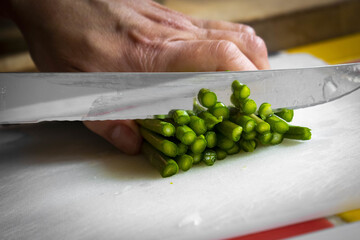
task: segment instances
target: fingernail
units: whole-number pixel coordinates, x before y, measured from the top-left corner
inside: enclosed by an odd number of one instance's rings
[[[125,153],[130,154],[136,154],[139,150],[139,144],[140,146],[139,138],[128,126],[124,125],[118,125],[112,130],[111,137],[110,135],[113,144]]]

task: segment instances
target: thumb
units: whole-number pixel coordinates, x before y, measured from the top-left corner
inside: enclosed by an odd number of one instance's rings
[[[105,139],[123,152],[127,154],[133,155],[139,153],[142,140],[139,131],[138,127],[133,120],[110,120],[108,121],[85,121],[84,125],[92,131]]]

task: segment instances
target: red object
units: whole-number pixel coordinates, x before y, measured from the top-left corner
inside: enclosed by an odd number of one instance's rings
[[[226,239],[229,240],[274,240],[287,238],[319,230],[333,227],[333,224],[325,218],[322,218],[309,221],[278,228],[257,233],[242,236]]]

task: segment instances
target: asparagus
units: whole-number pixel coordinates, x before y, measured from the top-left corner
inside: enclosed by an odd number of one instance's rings
[[[188,146],[180,142],[177,143],[178,151],[178,155],[182,155],[186,153],[188,149]]]
[[[203,88],[199,91],[198,95],[198,99],[201,105],[207,108],[209,108],[215,105],[217,101],[217,97],[215,93],[210,91],[211,90]]]
[[[227,152],[217,147],[218,148],[215,148],[217,159],[218,160],[222,160],[226,158],[227,156]]]
[[[230,99],[231,101],[234,105],[235,106],[239,108],[241,112],[247,114],[251,114],[255,112],[257,108],[257,106],[254,100],[248,98],[246,99],[240,99],[236,98],[234,94],[232,94]]]
[[[272,132],[272,139],[270,140],[270,144],[273,145],[280,144],[282,142],[284,137],[282,136],[284,135],[277,132]]]
[[[188,151],[188,155],[190,155],[193,159],[193,164],[197,164],[201,162],[203,158],[203,153],[198,153],[196,154],[190,151]]]
[[[207,144],[207,148],[213,148],[215,147],[217,143],[217,139],[216,134],[214,131],[208,131],[207,133],[206,131],[205,137]]]
[[[189,156],[191,155],[184,154],[180,156],[178,156],[176,157],[176,161],[179,167],[182,171],[186,171],[190,169],[193,165],[193,157]]]
[[[289,128],[289,130],[283,135],[285,139],[286,138],[298,140],[310,140],[311,138],[311,129],[310,129],[306,127],[294,126],[290,125]]]
[[[195,99],[197,98],[194,98],[193,103],[193,108],[192,112],[195,112],[193,113],[197,114],[201,112],[206,111],[208,110],[198,104],[197,100]]]
[[[227,150],[233,147],[235,143],[235,142],[231,140],[222,134],[220,133],[218,133],[217,136],[217,147],[219,147],[221,149],[226,151]]]
[[[255,131],[251,131],[253,132],[250,132],[246,133],[248,132],[243,132],[241,136],[242,139],[247,140],[254,140],[257,134],[257,132]]]
[[[258,113],[258,114],[262,120],[264,120],[274,114],[274,113],[271,107],[271,104],[267,103],[262,103],[259,108]]]
[[[270,125],[254,114],[251,114],[250,117],[256,122],[256,126],[255,129],[258,133],[262,134],[270,131]]]
[[[230,121],[226,120],[216,125],[216,130],[223,134],[225,136],[235,142],[239,141],[241,136],[242,131],[242,127]]]
[[[257,138],[261,143],[265,145],[270,143],[270,142],[272,138],[272,133],[270,132],[265,132],[265,133],[258,135]]]
[[[142,127],[140,127],[140,133],[145,140],[149,143],[155,148],[159,151],[170,157],[174,157],[176,156],[178,152],[177,145],[174,143],[157,134],[146,129]]]
[[[156,119],[163,120],[169,117],[168,115],[164,114],[158,114],[153,116],[155,120]]]
[[[184,125],[189,123],[190,121],[190,117],[186,111],[178,109],[179,110],[174,109],[176,110],[172,110],[169,112],[169,116],[174,120],[176,124],[180,125]]]
[[[176,138],[182,142],[182,143],[186,145],[190,145],[194,142],[196,137],[196,133],[189,127],[187,125],[183,125],[181,126],[177,126],[176,129]]]
[[[235,145],[231,148],[227,150],[226,149],[226,153],[229,155],[233,155],[236,154],[240,152],[240,148],[238,144],[233,144]]]
[[[252,118],[247,115],[241,114],[243,113],[238,112],[237,114],[233,115],[230,116],[230,120],[235,123],[241,126],[242,127],[244,132],[247,133],[252,132],[256,126],[256,122]]]
[[[240,146],[242,150],[244,150],[246,152],[252,152],[256,149],[257,145],[256,141],[254,140],[241,140],[239,143]]]
[[[291,122],[293,118],[294,114],[294,113],[293,109],[288,109],[284,108],[282,109],[281,109],[277,111],[275,111],[275,115],[276,115],[288,122]]]
[[[223,121],[223,118],[221,117],[218,118],[213,115],[207,111],[203,111],[199,113],[198,112],[198,117],[202,118],[205,122],[205,124],[208,130],[209,130],[213,129],[215,125]]]
[[[214,106],[208,109],[208,111],[216,117],[221,117],[225,120],[229,118],[229,110],[227,106],[221,102],[217,102]]]
[[[152,131],[167,137],[173,136],[175,133],[175,128],[171,123],[162,121],[158,119],[137,119],[136,122],[143,127],[148,129]]]
[[[186,111],[190,117],[193,116],[195,116],[196,115],[194,111],[192,110],[186,110]]]
[[[175,174],[179,171],[179,168],[176,162],[158,151],[148,143],[144,142],[142,145],[141,150],[146,157],[153,166],[158,170],[162,177],[169,177]]]
[[[196,137],[195,141],[190,145],[190,148],[193,153],[197,154],[201,153],[206,149],[207,143],[205,137],[203,135],[199,135],[201,136]]]
[[[190,121],[189,125],[192,130],[198,135],[204,134],[207,130],[207,128],[204,120],[201,118],[195,115],[194,116],[190,116]]]
[[[249,97],[250,95],[250,89],[245,85],[238,82],[240,81],[236,80],[232,82],[232,91],[235,97],[239,99],[244,99]]]
[[[217,156],[215,151],[210,149],[206,149],[203,154],[203,156],[202,160],[206,165],[211,166],[215,163]]]
[[[275,132],[279,132],[277,133],[283,134],[289,130],[289,125],[284,121],[278,117],[274,115],[269,117],[265,120],[271,127],[271,129]]]

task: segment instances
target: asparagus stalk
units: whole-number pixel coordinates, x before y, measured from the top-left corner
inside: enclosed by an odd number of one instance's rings
[[[257,132],[255,131],[251,131],[253,132],[250,132],[246,133],[248,132],[243,132],[241,136],[242,139],[247,140],[254,140],[257,134]]]
[[[218,118],[213,115],[207,111],[203,111],[199,113],[198,112],[198,117],[202,118],[205,122],[205,124],[208,130],[212,130],[216,124],[217,124],[223,121],[223,118],[221,117]]]
[[[211,108],[212,107],[216,104],[217,100],[217,98],[216,94],[208,89],[203,88],[199,91],[198,95],[198,99],[201,105],[207,108]]]
[[[285,139],[286,138],[298,140],[310,140],[311,138],[311,129],[307,128],[308,127],[294,126],[290,125],[289,128],[289,130],[283,135]]]
[[[254,114],[251,114],[250,116],[256,123],[256,125],[255,130],[260,134],[262,134],[270,131],[270,125]]]
[[[178,151],[178,155],[182,155],[186,153],[188,149],[188,146],[182,143],[183,142],[179,142],[177,143]]]
[[[200,135],[204,134],[207,130],[207,128],[204,120],[201,118],[195,115],[194,116],[190,116],[190,121],[189,125],[192,130],[197,134],[195,135]]]
[[[215,147],[217,143],[217,139],[216,134],[214,131],[209,131],[204,135],[207,143],[207,148],[213,148]]]
[[[223,134],[225,136],[235,142],[239,141],[241,136],[242,131],[242,127],[230,121],[226,120],[216,125],[216,130]]]
[[[167,137],[173,136],[175,133],[175,128],[171,123],[162,121],[158,119],[137,119],[136,122],[143,127],[148,129],[152,131]]]
[[[206,165],[211,166],[215,163],[217,156],[215,151],[210,149],[206,149],[203,154],[203,156],[202,160]]]
[[[256,141],[254,140],[241,140],[239,143],[239,144],[241,148],[242,149],[246,152],[252,152],[256,149],[257,145]]]
[[[187,112],[187,111],[179,109],[178,110],[174,109],[176,110],[172,110],[169,112],[169,116],[174,120],[176,124],[180,125],[184,125],[189,123],[190,121],[190,117]]]
[[[182,142],[182,143],[186,145],[190,145],[194,142],[196,137],[196,133],[189,127],[187,125],[183,125],[181,126],[177,126],[176,129],[176,138]]]
[[[238,112],[237,114],[233,115],[230,116],[230,120],[235,123],[241,126],[242,127],[244,132],[247,133],[252,132],[256,126],[256,122],[252,118],[247,115],[241,114],[243,113]]]
[[[184,154],[180,156],[178,156],[176,157],[176,161],[179,167],[182,171],[186,171],[190,169],[193,165],[193,157],[189,156],[191,155]]]
[[[275,111],[275,115],[276,115],[288,122],[291,122],[293,118],[294,114],[294,113],[293,109],[288,109],[284,108],[282,109],[281,109],[277,111]]]
[[[244,99],[240,99],[236,98],[234,94],[232,94],[230,99],[232,103],[233,103],[235,107],[239,108],[242,113],[250,115],[249,114],[255,113],[257,106],[254,100],[248,98]]]
[[[196,154],[190,151],[188,151],[188,155],[190,155],[193,159],[193,164],[197,164],[201,162],[203,158],[203,153],[198,153]]]
[[[272,133],[270,132],[266,132],[264,133],[263,133],[257,136],[257,139],[264,145],[269,144],[272,138]]]
[[[142,152],[152,165],[158,170],[162,177],[169,177],[177,173],[179,169],[179,168],[176,162],[158,151],[148,143],[144,142],[142,145],[141,150]]]
[[[229,155],[232,155],[236,154],[240,152],[240,148],[238,144],[235,143],[233,147],[227,150],[226,149],[226,153]]]
[[[221,133],[217,133],[217,147],[219,147],[221,149],[226,151],[227,150],[233,147],[235,143],[235,142],[231,140],[222,134]]]
[[[278,133],[282,134],[286,133],[289,129],[289,125],[284,121],[278,117],[274,115],[269,117],[265,120],[271,127],[271,128],[274,132],[278,132]]]
[[[226,158],[227,156],[227,152],[217,147],[216,149],[215,147],[216,157],[217,155],[217,160],[222,160]]]
[[[199,135],[201,136],[196,137],[195,141],[190,145],[190,148],[193,153],[197,154],[201,153],[206,149],[207,143],[205,138],[204,135]]]
[[[194,98],[193,103],[193,108],[192,112],[195,112],[193,113],[197,114],[201,112],[206,111],[208,110],[198,104],[197,100],[195,99],[197,98]]]
[[[262,120],[264,120],[274,114],[274,113],[271,107],[271,104],[267,103],[262,103],[259,108],[258,113],[258,114]]]
[[[229,118],[229,110],[227,106],[221,102],[217,102],[214,106],[208,109],[208,111],[216,117],[221,117],[225,120]]]
[[[246,85],[242,84],[237,80],[234,80],[232,84],[232,91],[236,98],[240,99],[244,99],[249,97],[250,95],[250,90]]]
[[[282,142],[284,137],[282,136],[284,135],[277,132],[273,132],[272,135],[272,139],[270,140],[270,144],[272,145],[276,145],[281,143]]]
[[[170,157],[174,157],[176,156],[178,152],[177,145],[174,143],[155,133],[142,127],[140,127],[140,133],[144,139],[159,151],[166,155]]]
[[[194,111],[192,110],[186,110],[186,111],[190,117],[193,116],[195,116],[196,115]]]

